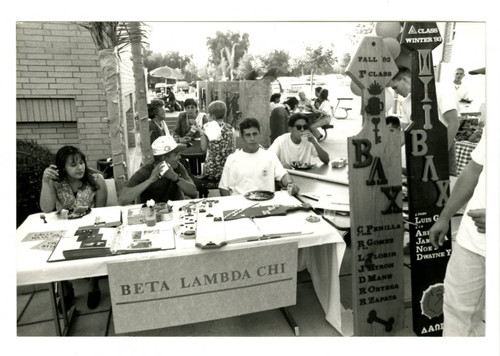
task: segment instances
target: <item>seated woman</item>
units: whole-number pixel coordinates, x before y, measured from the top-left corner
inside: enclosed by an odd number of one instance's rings
[[[270,108],[271,112],[274,108],[281,106],[280,103],[281,98],[281,94],[279,93],[275,93],[271,95],[270,100]]]
[[[202,127],[208,120],[205,113],[199,112],[196,101],[191,98],[185,99],[184,105],[185,111],[179,114],[176,126],[174,130],[174,139],[179,143],[187,143],[195,138],[199,138],[200,134],[197,129]]]
[[[309,130],[308,121],[304,115],[299,113],[291,115],[288,121],[289,132],[277,137],[268,150],[277,156],[284,168],[293,168],[293,162],[299,162],[303,164],[313,164],[313,158],[317,157],[325,164],[329,164],[329,154],[320,146],[315,138]]]
[[[78,148],[71,146],[63,146],[56,154],[55,163],[46,168],[43,174],[40,201],[41,210],[46,213],[56,210],[59,211],[63,209],[69,210],[73,210],[78,207],[86,206],[90,208],[95,207],[105,207],[107,199],[107,189],[103,176],[96,171],[89,168],[86,163],[86,157]],[[88,294],[87,305],[90,309],[96,308],[99,304],[101,293],[99,287],[97,278],[90,278]],[[69,306],[74,296],[73,289],[70,282],[65,282],[63,285],[63,293],[65,300],[65,305]]]
[[[328,99],[328,89],[321,89],[318,99],[319,99],[319,108],[312,107],[312,111],[320,114],[319,118],[311,122],[309,126],[311,131],[317,140],[323,138],[317,128],[325,125],[329,124],[332,118],[332,111],[330,103]]]
[[[235,131],[233,127],[223,121],[227,110],[225,103],[221,101],[212,101],[208,107],[208,121],[217,123],[220,128],[220,134],[216,137],[209,138],[206,131],[209,129],[205,124],[204,129],[198,128],[198,132],[201,136],[201,146],[202,150],[207,152],[207,154],[201,178],[213,181],[219,181],[222,174],[222,171],[227,158],[230,154],[234,152],[235,146]]]

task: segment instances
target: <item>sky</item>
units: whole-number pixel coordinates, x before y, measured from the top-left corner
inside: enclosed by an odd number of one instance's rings
[[[302,56],[305,52],[306,45],[314,47],[321,45],[329,47],[334,43],[334,53],[339,57],[351,48],[347,36],[354,28],[357,22],[147,22],[150,32],[148,40],[152,51],[164,54],[169,51],[177,51],[182,55],[193,54],[193,60],[197,65],[206,63],[209,54],[206,44],[207,37],[214,37],[217,31],[225,32],[229,30],[240,34],[249,33],[250,46],[248,51],[255,55],[268,53],[275,49],[284,49],[288,51],[292,58]]]
[[[353,54],[356,49],[349,41],[348,35],[354,33],[355,26],[361,22],[303,21],[276,21],[260,22],[256,21],[210,22],[193,21],[189,22],[157,22],[146,22],[149,31],[148,42],[152,51],[164,54],[170,51],[177,51],[182,55],[193,55],[193,62],[199,66],[206,64],[209,53],[206,44],[207,37],[214,37],[217,31],[225,32],[229,31],[249,34],[250,43],[249,52],[255,55],[262,55],[277,49],[284,49],[294,58],[304,56],[306,46],[316,47],[320,45],[329,49],[333,43],[334,54],[340,59],[345,52]],[[480,67],[485,66],[486,48],[485,24],[480,22],[458,22],[457,27],[457,35],[454,42],[452,60],[460,66],[464,67],[466,71]],[[444,37],[444,22],[439,22],[441,34]],[[438,47],[433,51],[440,56],[443,49]]]

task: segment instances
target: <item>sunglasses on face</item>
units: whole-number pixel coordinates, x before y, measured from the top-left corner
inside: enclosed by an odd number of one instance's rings
[[[295,125],[295,128],[298,130],[302,130],[302,129],[306,130],[310,127],[307,125]]]

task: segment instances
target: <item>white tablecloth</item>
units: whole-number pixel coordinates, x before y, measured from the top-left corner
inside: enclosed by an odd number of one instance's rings
[[[129,261],[198,254],[206,251],[195,247],[195,241],[180,238],[176,238],[176,248],[171,250],[75,260],[56,262],[46,262],[51,252],[31,248],[41,241],[21,242],[29,232],[64,230],[75,230],[79,227],[93,224],[97,215],[104,219],[120,208],[125,222],[129,207],[110,207],[93,209],[90,214],[81,219],[69,220],[60,220],[55,213],[45,214],[47,218],[47,225],[40,218],[40,214],[33,214],[17,229],[16,238],[17,278],[17,285],[26,285],[107,275],[107,262]],[[299,270],[306,268],[310,273],[317,296],[326,314],[326,318],[338,331],[342,332],[339,272],[346,246],[340,234],[322,219],[312,227],[311,233],[295,236],[282,237],[278,239],[229,244],[221,248],[226,250],[235,249],[243,249],[250,246],[273,244],[288,241],[298,241],[299,253]],[[254,203],[241,196],[217,197],[225,210],[229,210],[249,206]],[[298,205],[298,201],[284,192],[276,192],[274,199],[260,203],[264,205],[278,204],[287,205]],[[298,211],[287,215],[291,219],[303,219],[314,213],[310,212]],[[174,211],[180,206],[184,205],[189,201],[176,201],[174,205]],[[157,224],[174,224],[173,220]]]

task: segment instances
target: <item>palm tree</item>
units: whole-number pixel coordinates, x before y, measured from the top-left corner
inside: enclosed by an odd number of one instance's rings
[[[101,72],[105,90],[107,101],[108,120],[110,128],[111,147],[113,163],[113,172],[116,183],[117,189],[119,192],[127,178],[127,147],[126,136],[124,133],[124,119],[121,108],[121,90],[119,70],[119,54],[126,46],[130,44],[129,34],[125,25],[118,22],[87,22],[78,24],[89,31],[97,48],[101,68]]]
[[[144,72],[144,64],[143,47],[144,41],[147,37],[147,33],[143,28],[144,25],[138,22],[128,22],[127,25],[131,46],[135,87],[137,111],[139,119],[140,145],[142,156],[142,163],[145,164],[152,161],[153,157],[149,135],[149,129],[147,103],[147,95],[146,80]]]

